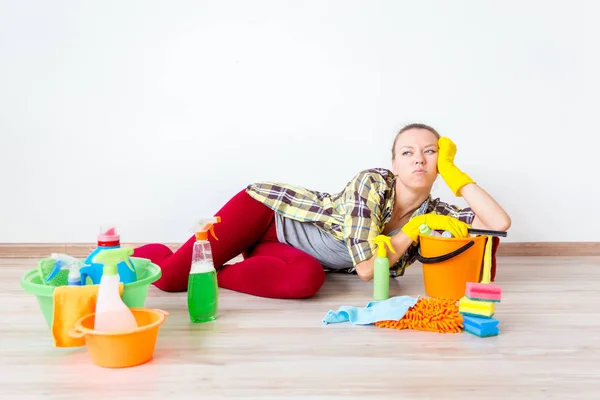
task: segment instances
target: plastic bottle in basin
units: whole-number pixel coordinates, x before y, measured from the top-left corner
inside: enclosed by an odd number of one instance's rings
[[[57,253],[52,253],[51,258],[55,260],[55,264],[53,270],[46,279],[45,282],[48,282],[56,276],[60,271],[64,269],[68,269],[69,271],[67,281],[68,286],[78,286],[82,284],[81,279],[80,270],[82,262],[74,257],[65,254]]]
[[[121,298],[119,291],[119,286],[120,282],[117,265],[120,261],[129,261],[129,257],[133,254],[133,249],[129,248],[119,248],[100,252],[93,260],[95,263],[104,264],[103,271],[99,286],[96,304],[94,329],[102,332],[121,331],[127,331],[137,328],[137,322],[131,311]]]
[[[101,229],[101,233],[97,236],[97,246],[85,260],[81,269],[80,269],[82,284],[85,285],[88,278],[90,279],[92,284],[99,284],[103,271],[103,267],[101,264],[94,262],[94,258],[103,251],[121,248],[120,241],[120,236],[114,226],[107,229]],[[120,281],[125,284],[137,281],[137,275],[134,267],[130,260],[121,262],[117,265]]]

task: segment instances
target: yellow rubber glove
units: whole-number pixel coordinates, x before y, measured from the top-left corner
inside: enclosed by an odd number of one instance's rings
[[[454,163],[454,158],[457,150],[455,144],[448,137],[441,137],[438,141],[438,164],[437,162],[438,171],[455,196],[461,197],[460,190],[466,185],[470,183],[475,183],[470,177],[459,169]]]
[[[401,230],[415,242],[417,242],[420,233],[419,229],[422,224],[426,224],[433,230],[448,230],[456,238],[461,238],[469,236],[468,230],[471,226],[453,217],[437,214],[422,214],[413,218],[403,226]]]

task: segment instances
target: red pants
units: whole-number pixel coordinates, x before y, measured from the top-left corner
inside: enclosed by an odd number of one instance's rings
[[[243,189],[224,205],[215,215],[221,217],[221,223],[214,225],[214,232],[219,240],[216,240],[209,234],[218,281],[220,287],[261,297],[289,299],[311,297],[321,288],[325,279],[325,273],[319,261],[309,254],[277,240],[274,215],[274,210],[251,198]],[[186,291],[191,264],[192,249],[196,237],[192,236],[187,242],[174,253],[167,246],[160,244],[148,244],[135,249],[134,256],[149,259],[162,268],[162,276],[155,284],[159,289],[170,292]],[[245,260],[232,264],[224,264],[241,254]]]

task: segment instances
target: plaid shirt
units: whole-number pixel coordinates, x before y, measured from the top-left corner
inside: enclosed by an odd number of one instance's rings
[[[354,273],[356,264],[370,258],[376,249],[374,238],[381,233],[385,225],[391,219],[395,198],[395,186],[396,178],[392,172],[386,169],[375,168],[359,172],[349,181],[341,192],[333,194],[311,190],[302,187],[271,182],[261,182],[252,184],[247,187],[247,194],[284,216],[302,222],[310,222],[335,238],[346,243],[354,265],[345,271]],[[462,208],[442,202],[438,199],[433,200],[430,195],[413,214],[411,218],[424,213],[434,213],[448,215],[470,224],[475,216],[470,208]],[[394,277],[403,275],[406,267],[415,262],[418,245],[412,245],[390,269],[390,275]]]

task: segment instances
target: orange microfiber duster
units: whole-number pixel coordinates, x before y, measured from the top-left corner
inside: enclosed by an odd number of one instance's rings
[[[416,304],[411,308],[407,312],[400,320],[388,320],[375,322],[376,326],[380,327],[398,329],[408,329],[428,331],[443,333],[458,333],[462,331],[464,327],[462,314],[459,313],[459,307],[456,301],[447,299],[427,298],[419,298]]]

